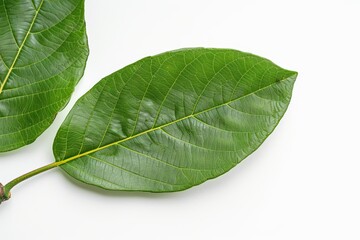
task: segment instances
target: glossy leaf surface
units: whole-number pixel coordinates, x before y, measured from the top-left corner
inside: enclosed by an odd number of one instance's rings
[[[295,72],[282,69],[266,59],[250,54],[228,49],[183,49],[143,59],[118,71],[102,80],[97,84],[77,102],[62,125],[56,137],[53,149],[56,160],[66,172],[78,180],[107,189],[134,191],[165,192],[183,190],[225,173],[258,148],[280,121],[288,106],[296,76]]]
[[[34,141],[53,121],[57,113],[67,104],[75,86],[83,74],[88,53],[87,39],[85,30],[84,13],[84,0],[0,0],[0,144],[0,152],[7,151],[21,147]]]

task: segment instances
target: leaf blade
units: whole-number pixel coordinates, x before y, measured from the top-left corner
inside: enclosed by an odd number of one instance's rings
[[[5,0],[0,2],[0,43],[0,103],[0,152],[9,151],[31,143],[52,123],[57,113],[65,107],[77,83],[83,74],[88,54],[87,38],[85,29],[83,0],[59,1],[51,1],[44,0],[35,2],[22,0],[11,1]]]
[[[162,192],[183,190],[220,175],[229,170],[259,147],[276,126],[285,112],[290,100],[292,87],[296,77],[296,73],[282,69],[265,59],[249,54],[227,49],[184,49],[143,59],[103,79],[77,102],[60,129],[54,142],[54,154],[56,159],[67,173],[81,181],[104,188],[116,190]]]

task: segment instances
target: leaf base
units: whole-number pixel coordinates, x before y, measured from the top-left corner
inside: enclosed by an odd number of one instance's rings
[[[5,201],[9,200],[11,196],[11,194],[6,194],[5,189],[4,191],[4,187],[0,182],[0,204]]]

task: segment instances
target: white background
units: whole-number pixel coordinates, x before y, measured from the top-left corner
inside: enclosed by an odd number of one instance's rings
[[[34,144],[0,156],[0,180],[5,183],[22,174],[53,161],[52,152],[52,142],[58,128],[75,101],[103,77],[143,57],[183,47],[211,47],[232,48],[253,53],[270,59],[282,67],[300,72],[289,109],[277,128],[258,151],[225,175],[184,192],[170,194],[114,193],[95,189],[76,182],[68,177],[58,168],[27,181],[12,190],[12,199],[0,206],[0,239],[8,240],[17,239],[58,240],[71,239],[244,239],[249,240],[360,239],[360,160],[359,153],[360,117],[359,113],[360,65],[360,2],[356,0],[333,1],[329,0],[294,1],[284,0],[183,0],[179,1],[157,0],[150,1],[142,0],[86,0],[87,28],[91,52],[85,74],[66,109],[59,114],[54,123]]]

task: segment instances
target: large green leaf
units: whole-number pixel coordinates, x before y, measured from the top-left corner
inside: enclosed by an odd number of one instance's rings
[[[268,60],[254,55],[233,50],[221,49],[184,49],[146,58],[126,67],[103,79],[79,100],[73,108],[62,125],[56,137],[53,148],[56,161],[68,174],[81,181],[107,189],[117,190],[163,192],[183,190],[220,175],[229,170],[259,147],[274,129],[287,109],[291,96],[293,86],[297,73],[280,68]]]
[[[15,149],[33,142],[53,121],[57,113],[67,104],[75,86],[83,74],[88,53],[87,39],[85,30],[84,15],[84,0],[0,0],[0,144],[0,152]]]

